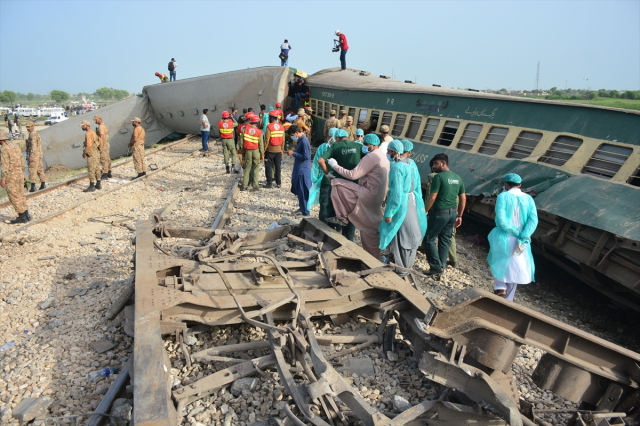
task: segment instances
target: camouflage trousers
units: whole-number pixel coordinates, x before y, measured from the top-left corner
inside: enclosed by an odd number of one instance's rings
[[[43,160],[42,156],[33,157],[33,161],[29,161],[28,174],[30,183],[36,183],[39,177],[41,183],[46,182],[46,177],[44,171],[43,164]]]
[[[106,141],[103,145],[103,149],[100,153],[100,159],[102,166],[102,172],[106,174],[107,173],[112,170],[111,169],[110,144],[110,143]]]
[[[132,150],[132,154],[135,171],[138,173],[142,173],[147,171],[144,156],[144,143],[138,143],[133,145]]]
[[[222,139],[222,144],[224,157],[224,161],[225,165],[229,164],[230,157],[233,165],[237,162],[236,147],[235,142],[233,138],[229,138],[227,139]]]
[[[88,176],[91,183],[95,183],[101,178],[100,161],[99,155],[93,155],[87,157],[87,164]]]
[[[17,177],[11,176],[6,180],[6,189],[8,197],[15,210],[17,214],[21,214],[28,210],[28,206],[24,192],[24,176],[22,175],[15,176]]]

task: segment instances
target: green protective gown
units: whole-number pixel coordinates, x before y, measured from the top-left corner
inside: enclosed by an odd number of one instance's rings
[[[386,206],[384,214],[384,218],[392,217],[392,221],[388,223],[383,220],[379,226],[380,238],[380,243],[379,248],[384,249],[388,246],[400,228],[404,221],[407,211],[408,195],[411,190],[412,174],[411,166],[401,162],[392,161],[389,176],[389,187],[386,200]]]
[[[318,159],[321,158],[328,148],[329,144],[325,142],[318,147],[315,154],[312,165],[311,174],[312,187],[309,191],[309,196],[307,204],[307,209],[310,210],[314,206],[319,204],[319,196],[321,185],[324,175],[324,173],[320,167],[318,163]]]
[[[427,218],[426,214],[425,205],[422,195],[420,174],[416,164],[412,159],[409,159],[410,164],[413,178],[414,182],[414,193],[416,200],[419,221],[422,237],[424,238],[427,228]]]
[[[514,195],[507,191],[498,195],[496,202],[495,211],[496,216],[495,220],[496,226],[490,233],[488,237],[490,245],[490,250],[488,256],[488,262],[495,278],[500,279],[504,277],[506,273],[510,258],[513,254],[512,248],[510,250],[509,236],[515,237],[520,243],[530,242],[530,238],[537,226],[538,222],[537,212],[535,203],[532,197],[526,194],[519,196]],[[533,282],[535,267],[531,251],[531,243],[526,245],[525,251],[522,255],[527,256],[528,262],[531,268],[531,279]],[[512,224],[511,219],[515,208],[519,204],[522,231]]]

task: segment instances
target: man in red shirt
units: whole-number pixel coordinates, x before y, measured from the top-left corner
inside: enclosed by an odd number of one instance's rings
[[[335,33],[335,35],[339,36],[339,41],[338,39],[340,49],[341,49],[340,57],[341,65],[341,70],[346,70],[346,54],[349,48],[347,42],[346,36],[343,34],[338,30]]]

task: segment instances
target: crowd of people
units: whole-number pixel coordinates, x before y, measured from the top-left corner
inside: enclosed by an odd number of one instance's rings
[[[444,153],[436,154],[430,161],[431,173],[423,186],[418,166],[410,157],[415,147],[411,141],[394,139],[389,135],[389,126],[381,125],[379,134],[374,133],[369,122],[355,127],[353,118],[341,109],[339,119],[335,110],[331,110],[323,131],[324,140],[312,155],[313,110],[309,107],[283,112],[279,102],[272,108],[261,105],[259,114],[248,108],[239,117],[237,109],[223,112],[218,128],[223,142],[224,158],[227,173],[236,173],[236,157],[244,168],[240,190],[259,190],[260,163],[265,163],[265,188],[281,187],[282,155],[294,156],[290,190],[298,199],[299,208],[293,213],[306,218],[314,206],[319,206],[319,219],[352,241],[358,229],[363,249],[377,259],[388,259],[381,253],[387,253],[397,275],[406,276],[413,267],[418,249],[423,249],[429,265],[426,275],[441,275],[448,265],[456,267],[455,229],[461,226],[466,204],[466,192],[462,178],[449,168],[449,157]],[[537,225],[535,204],[530,196],[521,191],[521,177],[512,172],[504,177],[504,190],[496,199],[496,227],[489,236],[491,246],[489,261],[495,280],[495,293],[512,301],[518,284],[528,284],[534,280],[534,267],[530,246],[531,236]],[[207,151],[210,126],[206,108],[200,119],[202,135],[202,151]]]

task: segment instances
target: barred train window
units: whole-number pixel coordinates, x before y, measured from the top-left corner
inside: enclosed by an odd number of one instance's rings
[[[459,128],[460,123],[455,121],[446,121],[443,129],[441,133],[437,142],[438,145],[450,146]]]
[[[370,131],[375,132],[376,132],[378,128],[378,124],[380,113],[379,111],[372,111],[370,121]]]
[[[389,112],[385,112],[382,117],[381,124],[381,125],[385,125],[390,126],[392,117],[393,114]]]
[[[358,125],[363,124],[366,120],[367,115],[368,111],[367,109],[360,109],[358,119]]]
[[[391,135],[397,137],[401,135],[404,128],[404,126],[406,122],[406,114],[397,114],[395,122],[393,128],[391,132]]]
[[[462,150],[469,151],[471,150],[478,138],[483,126],[478,124],[467,124],[464,132],[460,140],[457,145],[457,148]]]
[[[496,127],[492,127],[488,133],[480,148],[478,152],[487,155],[494,155],[500,147],[509,131],[509,129],[505,128]]]
[[[558,166],[563,166],[581,146],[583,142],[582,140],[568,136],[561,136],[563,135],[557,137],[548,150],[538,161],[539,162],[545,163]]]
[[[506,156],[508,158],[512,158],[521,159],[529,157],[541,139],[543,134],[539,133],[525,131],[522,131],[514,144]]]
[[[420,140],[424,142],[431,143],[435,135],[437,129],[439,125],[440,120],[438,119],[429,118],[426,124],[422,134]]]
[[[336,110],[337,113],[338,108],[336,104],[331,104],[331,108],[332,110]]]
[[[318,111],[317,108],[317,103],[315,99],[311,99],[311,108],[312,108],[314,112],[315,110],[316,112]]]
[[[355,118],[355,114],[356,110],[355,108],[350,108],[348,109],[348,113],[347,115]]]
[[[618,171],[633,151],[632,148],[625,147],[607,144],[602,144],[594,154],[581,172],[608,179],[612,178]]]
[[[417,135],[420,126],[422,122],[422,117],[416,116],[412,116],[411,121],[410,119],[409,127],[406,134],[406,138],[409,139],[414,139]]]
[[[329,102],[324,102],[324,118],[327,119],[330,117],[330,106]]]
[[[628,180],[627,183],[634,186],[639,187],[640,187],[640,167],[639,167]]]

